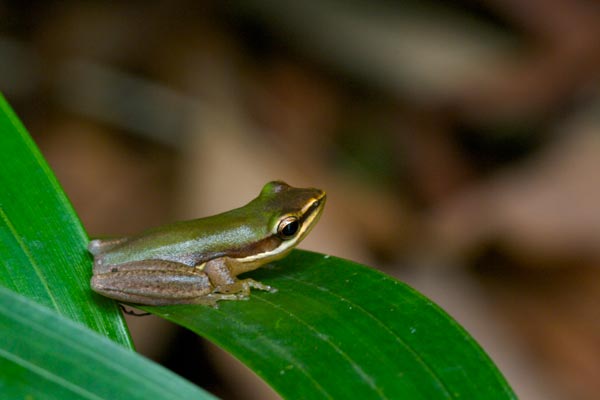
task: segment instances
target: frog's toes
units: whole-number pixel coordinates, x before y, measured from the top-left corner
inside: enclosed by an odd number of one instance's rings
[[[247,280],[246,282],[248,286],[254,289],[265,291],[273,293],[277,292],[277,289],[269,285],[264,284],[260,282],[252,280]]]

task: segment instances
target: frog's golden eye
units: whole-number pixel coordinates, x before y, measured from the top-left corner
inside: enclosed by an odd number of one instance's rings
[[[286,217],[280,221],[279,226],[278,224],[277,232],[280,238],[285,240],[291,238],[299,231],[300,225],[299,220],[295,217]]]

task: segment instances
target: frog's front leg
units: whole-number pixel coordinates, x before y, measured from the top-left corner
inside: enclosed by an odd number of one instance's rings
[[[214,288],[212,296],[224,295],[227,296],[235,295],[239,299],[246,299],[250,294],[250,289],[253,288],[265,291],[275,292],[276,289],[262,283],[249,278],[238,280],[232,271],[238,270],[236,263],[240,262],[236,260],[228,257],[222,257],[208,261],[205,265],[203,270],[208,276]]]

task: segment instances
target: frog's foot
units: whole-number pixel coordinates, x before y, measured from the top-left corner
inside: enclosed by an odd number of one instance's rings
[[[234,294],[214,293],[214,292],[205,296],[200,300],[193,302],[196,304],[200,304],[207,305],[214,308],[219,308],[218,302],[222,300],[247,300],[248,298],[247,296],[243,296],[238,294]]]
[[[276,292],[276,289],[268,285],[266,285],[252,279],[246,279],[242,280],[237,280],[230,284],[218,286],[210,293],[204,296],[200,299],[195,300],[194,303],[207,305],[218,309],[218,302],[222,300],[231,300],[236,301],[249,299],[251,288],[272,292]]]
[[[151,313],[147,312],[138,312],[134,311],[133,307],[129,306],[131,308],[127,308],[124,304],[119,303],[118,305],[122,312],[125,314],[137,317],[139,317],[151,315]]]
[[[243,280],[237,281],[247,286],[250,288],[252,288],[273,293],[277,292],[277,289],[269,285],[264,284],[258,281],[249,278]]]
[[[274,288],[249,278],[248,279],[238,280],[232,283],[215,287],[213,293],[226,294],[234,295],[239,297],[239,299],[243,298],[247,298],[250,294],[251,288],[265,291],[274,292],[278,291]]]

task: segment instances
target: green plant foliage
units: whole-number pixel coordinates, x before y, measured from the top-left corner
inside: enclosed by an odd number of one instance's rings
[[[0,391],[3,399],[129,399],[215,399],[178,376],[98,334],[59,315],[55,312],[7,289],[0,287]]]
[[[514,394],[498,370],[479,346],[454,320],[433,303],[406,285],[380,272],[346,260],[303,251],[294,251],[289,257],[263,269],[251,273],[252,277],[278,288],[278,293],[253,292],[249,301],[220,302],[218,309],[200,306],[174,306],[144,309],[186,327],[207,338],[237,357],[264,379],[285,398],[320,398],[343,399],[349,398],[418,399],[515,399]]]
[[[0,284],[55,310],[60,314],[79,322],[126,346],[132,347],[127,328],[115,303],[94,294],[89,290],[89,281],[91,274],[91,259],[86,250],[88,238],[71,206],[51,171],[25,129],[4,98],[0,96]]]
[[[144,307],[149,311],[188,328],[216,343],[249,366],[285,398],[490,399],[515,399],[514,395],[498,370],[472,338],[446,314],[431,302],[404,284],[370,268],[340,259],[302,251],[294,251],[288,258],[251,273],[252,277],[279,288],[277,294],[254,291],[248,301],[219,302],[219,308],[193,306]],[[45,398],[138,398],[168,398],[200,396],[185,382],[137,358],[130,352],[70,322],[67,318],[83,324],[122,344],[129,344],[128,334],[114,302],[93,294],[90,289],[91,258],[86,251],[87,236],[51,172],[22,126],[4,100],[0,97],[0,186],[0,286],[8,287],[0,291],[0,392],[13,398],[36,397],[43,393]]]

